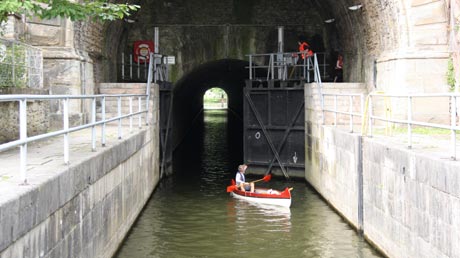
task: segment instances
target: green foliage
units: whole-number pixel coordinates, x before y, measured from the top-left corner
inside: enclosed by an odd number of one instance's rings
[[[204,101],[207,102],[219,102],[223,99],[222,98],[226,99],[227,98],[227,94],[226,93],[223,89],[215,87],[215,88],[208,89],[204,95]]]
[[[140,7],[139,5],[125,4],[114,4],[99,0],[89,1],[91,0],[85,0],[81,2],[72,2],[68,0],[39,0],[35,1],[31,0],[0,0],[0,23],[6,21],[8,15],[15,14],[25,14],[29,16],[36,16],[42,19],[51,19],[59,17],[69,18],[73,21],[85,20],[89,18],[94,20],[105,21],[110,21],[124,18],[125,16],[129,16],[132,12],[137,11]]]
[[[449,85],[450,89],[450,90],[454,90],[456,81],[455,78],[455,71],[453,63],[453,60],[451,56],[448,61],[448,69],[446,74],[447,84]]]

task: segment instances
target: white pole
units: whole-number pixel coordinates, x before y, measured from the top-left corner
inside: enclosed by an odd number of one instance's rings
[[[69,135],[68,131],[69,127],[69,98],[65,98],[64,100],[63,98],[63,128],[66,132],[64,135],[64,162],[67,166],[69,163]]]
[[[21,99],[19,103],[20,122],[20,139],[22,140],[26,140],[27,138],[27,100],[25,99]],[[22,183],[20,184],[27,184],[26,171],[27,167],[27,143],[25,143],[20,146],[20,178]]]

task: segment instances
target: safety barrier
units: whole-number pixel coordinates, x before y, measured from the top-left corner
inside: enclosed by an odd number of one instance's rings
[[[142,126],[142,114],[145,113],[145,120],[148,125],[148,106],[141,101],[148,102],[148,95],[144,94],[126,94],[124,95],[0,95],[0,102],[19,102],[19,139],[5,143],[0,145],[0,151],[4,151],[19,146],[20,148],[20,174],[21,182],[27,183],[26,173],[27,157],[27,145],[29,143],[61,135],[64,135],[63,152],[65,164],[69,164],[69,133],[74,132],[88,128],[91,128],[91,141],[92,151],[96,151],[96,126],[101,125],[101,142],[104,147],[106,143],[106,124],[114,121],[118,121],[118,138],[122,139],[122,119],[129,118],[129,127],[131,132],[133,129],[133,117],[137,115],[140,129]],[[57,100],[62,102],[63,110],[62,114],[63,120],[63,129],[30,137],[27,136],[27,102],[34,100]],[[69,127],[69,101],[73,99],[82,100],[87,99],[91,99],[91,122],[81,125],[73,127]],[[117,116],[107,119],[105,110],[107,98],[117,98]],[[122,98],[127,98],[129,102],[129,114],[122,114]],[[96,121],[96,101],[101,100],[101,113],[102,117],[100,121]],[[133,113],[133,98],[138,98],[138,110]]]
[[[456,133],[460,131],[460,126],[457,120],[459,107],[457,102],[460,94],[449,93],[437,94],[397,94],[369,93],[365,99],[363,94],[322,94],[325,101],[332,97],[334,99],[332,108],[322,107],[323,117],[323,125],[326,112],[334,113],[334,126],[338,126],[337,117],[338,113],[349,117],[349,121],[350,131],[353,132],[353,126],[355,122],[352,117],[360,117],[361,119],[361,134],[373,137],[373,130],[377,121],[394,124],[401,124],[407,126],[407,136],[408,148],[412,148],[413,142],[413,126],[443,129],[450,131],[450,156],[452,160],[456,160]],[[424,122],[414,118],[414,99],[423,99],[425,98],[447,98],[449,101],[449,110],[445,112],[450,114],[449,123],[433,122]],[[405,107],[398,109],[399,115],[403,118],[394,118],[395,115],[391,112],[393,106],[398,106],[394,99],[405,99]],[[337,103],[343,98],[348,99],[348,105],[341,105],[349,108],[340,111]],[[357,106],[356,103],[357,98],[359,101],[360,110],[354,110],[352,106]],[[384,105],[377,105],[373,102],[381,101],[383,100]],[[436,103],[440,103],[438,100]]]
[[[320,76],[323,81],[326,76],[326,54],[322,53],[316,53],[306,58],[302,59],[301,56],[306,54],[302,52],[284,52],[282,53],[275,53],[253,54],[247,55],[249,60],[249,80],[255,80],[259,79],[266,80],[272,80],[276,79],[281,80],[306,80],[307,82],[318,81],[317,76]],[[317,65],[318,72],[317,74],[314,70]],[[321,65],[318,60],[322,60]]]

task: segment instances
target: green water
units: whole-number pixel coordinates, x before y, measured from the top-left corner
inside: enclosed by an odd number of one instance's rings
[[[199,125],[175,154],[174,174],[161,182],[152,196],[115,257],[169,257],[173,258],[188,257],[381,257],[362,238],[302,181],[292,181],[288,182],[281,178],[276,178],[258,185],[281,190],[287,186],[295,188],[292,192],[292,205],[290,209],[256,206],[250,203],[232,198],[225,190],[227,185],[234,175],[241,153],[234,152],[235,137],[227,132],[226,110],[221,111],[205,111],[204,124]]]

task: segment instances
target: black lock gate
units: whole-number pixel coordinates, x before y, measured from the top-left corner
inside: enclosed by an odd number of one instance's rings
[[[304,109],[305,106],[304,99],[303,81],[270,81],[262,83],[258,83],[248,79],[244,92],[244,160],[255,171],[267,173],[273,170],[280,171],[287,179],[291,175],[304,176],[305,160]]]

